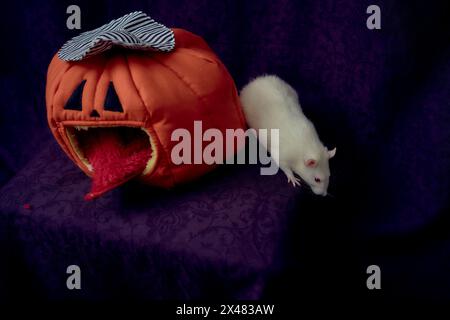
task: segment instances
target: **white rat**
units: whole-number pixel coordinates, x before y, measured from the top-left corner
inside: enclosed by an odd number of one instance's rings
[[[270,134],[266,147],[272,155],[278,151],[278,165],[287,176],[288,180],[293,186],[300,185],[300,180],[293,174],[296,174],[309,185],[315,194],[326,196],[329,182],[330,171],[329,166],[329,159],[335,155],[336,149],[328,150],[320,140],[313,124],[303,113],[299,103],[296,91],[288,83],[273,75],[267,75],[256,78],[244,87],[240,93],[240,97],[248,125],[254,129],[267,129],[270,133],[270,129],[279,129],[279,147],[270,144]]]

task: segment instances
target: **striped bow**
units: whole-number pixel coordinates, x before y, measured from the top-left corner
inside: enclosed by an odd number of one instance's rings
[[[163,25],[158,23],[144,13],[138,11],[126,15],[96,29],[85,32],[73,38],[65,43],[58,53],[59,58],[66,61],[78,61],[93,55],[99,54],[109,49],[114,46],[118,46],[133,49],[168,52],[174,49],[175,45],[175,41],[173,31]]]

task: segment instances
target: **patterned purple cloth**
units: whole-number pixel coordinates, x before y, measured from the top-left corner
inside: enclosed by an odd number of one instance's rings
[[[323,199],[289,188],[281,174],[274,177],[260,177],[256,167],[224,168],[198,183],[169,193],[138,186],[127,186],[94,203],[78,201],[88,188],[88,180],[53,146],[32,160],[32,156],[50,140],[44,109],[44,83],[47,65],[62,44],[80,32],[65,28],[69,1],[48,0],[36,2],[7,1],[3,5],[2,30],[15,30],[2,35],[10,50],[0,50],[0,89],[2,105],[0,111],[0,250],[6,258],[0,261],[0,300],[4,292],[15,299],[80,296],[93,299],[105,297],[276,297],[304,297],[322,302],[341,299],[347,304],[363,297],[375,309],[377,299],[397,301],[404,299],[450,301],[450,41],[449,0],[377,1],[344,0],[176,1],[77,1],[82,11],[82,30],[90,30],[128,12],[141,10],[167,26],[184,28],[202,36],[223,61],[240,88],[252,78],[264,73],[278,74],[297,90],[305,113],[316,125],[321,138],[328,147],[337,147],[337,154],[331,163],[331,198]],[[66,265],[77,263],[82,267],[85,287],[81,292],[64,291]],[[382,275],[382,290],[377,293],[366,289],[366,267],[372,264],[380,265]],[[366,29],[367,7],[373,3],[381,7],[382,30]],[[31,203],[33,210],[22,209],[23,203]]]
[[[222,298],[259,299],[278,265],[275,258],[299,190],[288,185],[285,176],[260,176],[258,166],[221,167],[198,182],[169,191],[165,191],[138,184],[127,185],[91,202],[84,202],[83,195],[89,187],[89,179],[67,159],[53,141],[49,147],[44,150],[1,190],[0,197],[0,212],[9,215],[10,228],[17,230],[14,241],[25,250],[24,257],[32,276],[40,281],[48,297],[59,298],[76,294],[66,289],[66,267],[72,264],[79,265],[82,271],[83,287],[79,294],[83,297],[110,298],[118,296],[160,299],[169,298],[206,298]],[[23,204],[30,204],[31,208],[24,208]]]

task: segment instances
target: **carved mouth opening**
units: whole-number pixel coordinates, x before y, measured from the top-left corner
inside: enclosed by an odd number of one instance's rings
[[[86,167],[92,177],[92,183],[91,190],[85,197],[86,200],[91,200],[136,177],[149,173],[155,165],[155,160],[152,139],[150,135],[145,129],[137,127],[118,126],[110,127],[76,126],[66,128],[67,135],[73,150],[78,158]]]

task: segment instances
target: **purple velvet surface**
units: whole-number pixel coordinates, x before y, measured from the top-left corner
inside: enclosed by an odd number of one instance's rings
[[[237,240],[228,248],[227,236],[219,232],[202,235],[217,245],[217,252],[193,245],[194,255],[178,255],[186,264],[172,262],[169,249],[157,248],[154,255],[138,252],[144,230],[158,230],[148,236],[148,243],[162,243],[164,231],[172,244],[185,239],[190,231],[201,233],[200,224],[184,229],[180,221],[187,222],[184,210],[175,208],[194,199],[212,204],[210,195],[215,194],[224,207],[234,195],[239,206],[224,210],[231,217],[238,217],[244,212],[256,212],[259,201],[277,201],[281,199],[265,192],[264,184],[287,197],[294,191],[285,186],[283,177],[259,177],[255,167],[225,170],[222,182],[199,182],[192,190],[171,194],[154,191],[162,200],[154,201],[137,186],[129,186],[93,204],[77,203],[75,195],[84,193],[88,182],[54,147],[31,160],[41,147],[52,144],[45,121],[44,100],[45,71],[52,55],[69,38],[79,32],[65,29],[65,10],[71,1],[53,1],[24,5],[19,1],[9,2],[1,30],[14,30],[3,35],[11,49],[0,51],[2,99],[0,137],[2,195],[0,223],[2,249],[8,249],[6,288],[23,293],[31,285],[37,295],[71,295],[61,290],[61,270],[67,262],[79,259],[91,270],[104,270],[105,279],[116,278],[117,282],[104,281],[98,273],[89,275],[93,287],[83,293],[92,298],[125,294],[152,297],[207,297],[212,294],[234,297],[289,296],[286,287],[317,299],[362,297],[388,299],[410,298],[450,300],[450,218],[450,47],[450,23],[446,1],[291,1],[129,1],[125,2],[81,1],[83,30],[89,30],[133,10],[142,10],[166,25],[185,28],[202,36],[219,55],[240,87],[252,77],[265,73],[278,73],[298,90],[304,111],[314,122],[324,143],[339,150],[331,163],[332,179],[330,191],[335,198],[321,199],[300,190],[290,211],[265,211],[254,223],[272,216],[274,233],[265,238],[268,243],[260,256],[250,249],[248,265],[241,253],[243,242]],[[371,264],[379,264],[383,273],[383,293],[367,292],[365,268]],[[378,3],[382,12],[382,30],[371,31],[366,28],[366,7]],[[131,271],[140,266],[152,266],[142,284],[157,282],[160,293],[139,286],[139,276]],[[236,177],[242,177],[244,186],[256,180],[260,185],[249,201]],[[140,214],[151,208],[165,208],[170,203],[175,211],[156,215]],[[46,178],[38,169],[58,164],[64,169]],[[122,240],[119,230],[136,230],[136,243]],[[38,201],[37,208],[29,212],[21,209],[21,201]],[[102,229],[102,219],[116,228],[108,232]],[[203,287],[190,277],[208,282],[212,287]],[[80,240],[105,241],[105,247]],[[127,223],[128,219],[143,222],[132,228]],[[189,211],[193,214],[206,211],[199,206]],[[213,216],[221,211],[213,207],[206,210]],[[166,225],[180,226],[177,230],[167,229]],[[122,254],[137,261],[121,260]],[[40,178],[28,181],[26,177],[33,175]],[[61,224],[64,219],[71,220],[71,225]],[[51,165],[52,154],[59,160]],[[73,200],[64,205],[65,196]],[[59,206],[51,205],[54,196]],[[259,279],[257,270],[265,270]],[[226,190],[227,185],[239,191]],[[66,258],[57,255],[65,251]],[[35,242],[32,238],[48,240]],[[145,224],[151,220],[156,226]]]
[[[145,299],[190,298],[218,298],[253,299],[261,297],[268,282],[279,266],[275,258],[288,226],[289,217],[292,213],[299,190],[290,187],[282,175],[266,177],[260,175],[258,167],[238,166],[223,167],[201,179],[198,183],[182,186],[169,191],[165,191],[136,183],[113,191],[94,201],[84,202],[83,195],[90,186],[90,180],[68,160],[55,143],[51,143],[18,174],[5,185],[0,195],[0,212],[9,217],[9,227],[16,230],[12,239],[22,248],[25,261],[36,279],[40,279],[45,295],[51,298],[71,297],[75,294],[67,290],[64,280],[67,276],[64,270],[71,264],[79,265],[83,273],[83,287],[79,296],[98,299],[120,297]],[[26,203],[32,204],[30,209],[22,207]]]

